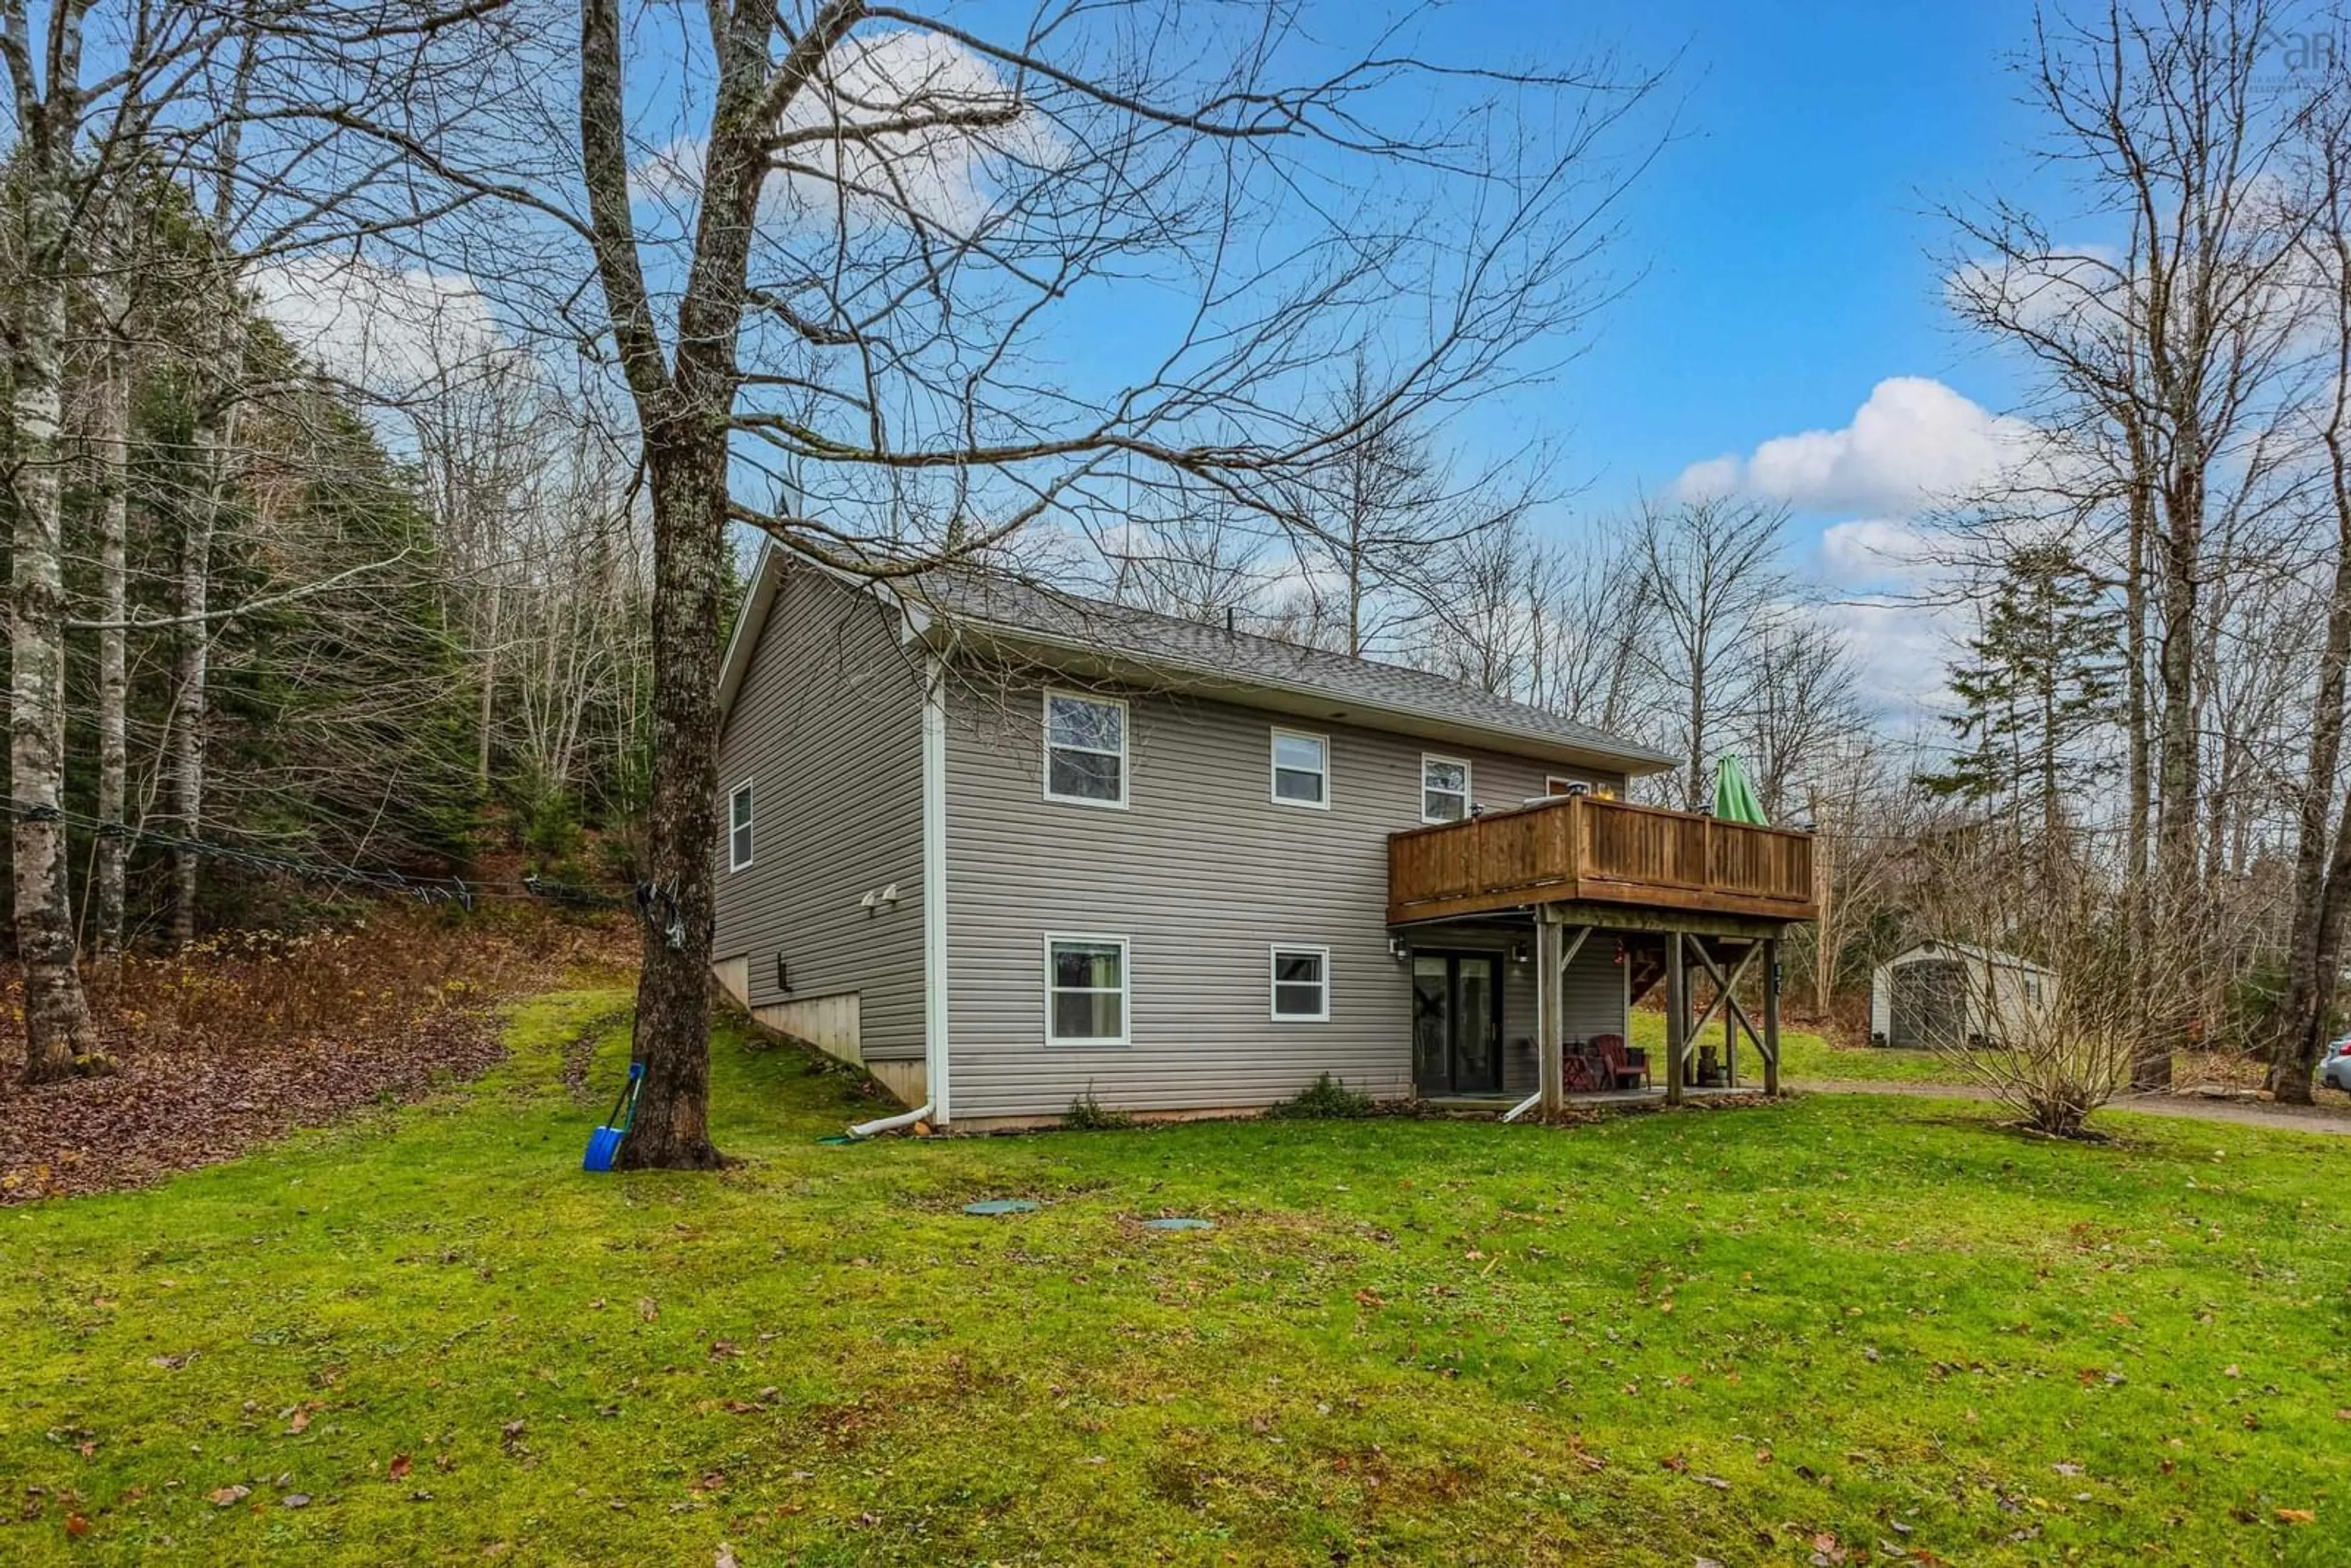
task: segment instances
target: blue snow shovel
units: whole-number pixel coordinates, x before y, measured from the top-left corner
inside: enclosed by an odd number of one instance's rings
[[[591,1172],[611,1171],[620,1147],[632,1124],[645,1068],[643,1061],[631,1061],[625,1082],[608,1123],[592,1130],[583,1159],[583,1169]]]

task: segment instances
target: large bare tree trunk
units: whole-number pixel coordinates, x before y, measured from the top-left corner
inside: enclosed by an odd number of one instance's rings
[[[2287,993],[2284,1017],[2266,1079],[2276,1099],[2294,1104],[2312,1102],[2312,1076],[2330,1029],[2351,876],[2351,795],[2342,800],[2339,826],[2335,821],[2347,690],[2351,690],[2351,224],[2346,224],[2345,178],[2351,173],[2351,141],[2340,131],[2325,148],[2323,222],[2314,241],[2331,275],[2335,358],[2330,412],[2319,433],[2328,458],[2329,495],[2335,522],[2335,561],[2312,709],[2306,766],[2297,804],[2291,921],[2287,942]]]
[[[708,1134],[708,977],[714,915],[711,870],[716,840],[717,665],[728,494],[729,421],[742,382],[737,360],[751,240],[767,170],[765,137],[784,98],[771,98],[770,73],[790,85],[806,81],[863,14],[856,0],[828,0],[778,68],[768,54],[777,15],[764,3],[743,5],[717,37],[718,70],[693,261],[679,306],[674,363],[665,363],[630,215],[620,12],[617,0],[581,0],[580,136],[597,266],[625,377],[638,412],[653,504],[653,758],[643,913],[646,928],[635,1025],[637,1052],[647,1067],[634,1124],[617,1158],[627,1168],[705,1169],[722,1163]]]
[[[2167,527],[2159,551],[2162,571],[2161,624],[2157,647],[2160,705],[2157,774],[2156,896],[2161,904],[2164,927],[2193,964],[2202,929],[2199,832],[2201,764],[2196,670],[2203,510],[2200,461],[2183,454],[2174,458],[2179,480],[2166,502]],[[2166,1089],[2171,1082],[2173,1052],[2193,1043],[2188,1001],[2201,993],[2190,976],[2178,991],[2184,1003],[2152,1019],[2132,1069],[2132,1086],[2140,1091]]]
[[[55,152],[36,148],[20,162],[23,276],[17,282],[21,303],[11,359],[16,500],[11,576],[11,841],[16,939],[24,974],[27,1082],[52,1082],[99,1062],[95,1034],[78,972],[62,808],[65,768],[65,622],[61,565],[62,361],[67,328],[66,287],[62,273],[68,204]]]
[[[722,1163],[708,1133],[708,958],[714,925],[713,846],[717,841],[716,790],[717,685],[726,504],[725,437],[691,428],[647,431],[654,516],[653,677],[654,772],[647,815],[647,882],[650,893],[636,1018],[637,1044],[647,1069],[635,1124],[619,1155],[624,1167],[705,1169]]]
[[[2347,665],[2351,667],[2351,503],[2339,470],[2335,486],[2341,537],[2319,665],[2306,772],[2298,809],[2284,1027],[2273,1051],[2267,1083],[2279,1101],[2307,1104],[2312,1098],[2311,1079],[2329,1023],[2346,904],[2340,893],[2351,865],[2351,798],[2343,803],[2344,828],[2335,828],[2331,853],[2329,837],[2343,731]]]

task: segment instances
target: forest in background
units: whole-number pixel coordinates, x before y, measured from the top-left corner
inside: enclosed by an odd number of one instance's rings
[[[183,187],[149,180],[95,193],[114,215],[97,233],[108,251],[80,262],[68,299],[57,473],[66,638],[65,813],[81,945],[102,958],[131,942],[174,947],[206,929],[303,925],[335,894],[440,881],[463,874],[625,886],[647,763],[645,536],[612,435],[522,355],[498,352],[422,367],[394,402],[300,350],[272,319],[235,258],[214,253]]]

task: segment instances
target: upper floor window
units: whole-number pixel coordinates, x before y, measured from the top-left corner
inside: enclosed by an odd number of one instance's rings
[[[1277,728],[1271,730],[1271,799],[1278,803],[1327,809],[1330,803],[1328,740],[1323,736]]]
[[[1424,754],[1422,760],[1423,821],[1428,823],[1461,821],[1469,814],[1470,765],[1467,760]]]
[[[1046,772],[1044,792],[1047,799],[1123,808],[1126,803],[1127,706],[1123,700],[1085,696],[1050,690],[1045,695]]]
[[[747,780],[732,791],[729,800],[729,871],[739,871],[751,865],[753,858],[753,784]]]

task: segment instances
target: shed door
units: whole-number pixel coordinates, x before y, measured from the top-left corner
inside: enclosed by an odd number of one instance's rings
[[[1923,959],[1893,967],[1890,977],[1889,1046],[1920,1049],[1957,1046],[1966,1039],[1965,988],[1961,964],[1958,960]]]

